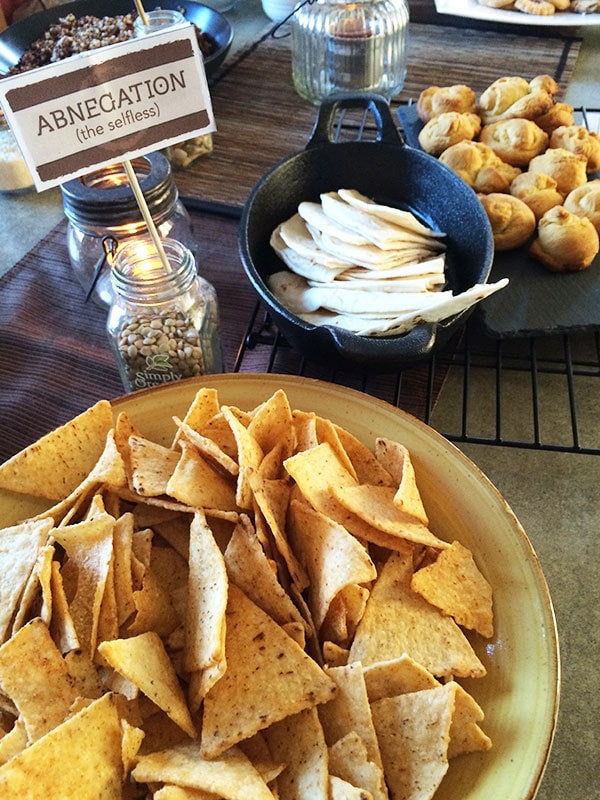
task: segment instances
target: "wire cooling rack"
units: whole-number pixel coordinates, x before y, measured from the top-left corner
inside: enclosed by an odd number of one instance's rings
[[[450,440],[456,442],[596,455],[600,455],[600,330],[575,331],[550,335],[495,339],[486,334],[477,311],[470,318],[464,329],[441,351],[425,362],[407,368],[395,374],[377,375],[333,365],[326,366],[308,361],[289,346],[264,308],[258,300],[240,345],[234,371],[274,372],[322,379],[357,389],[391,403],[431,425]],[[334,141],[375,138],[377,134],[365,112],[357,118],[344,109],[335,126]],[[595,131],[600,119],[600,109],[576,109],[577,122]]]

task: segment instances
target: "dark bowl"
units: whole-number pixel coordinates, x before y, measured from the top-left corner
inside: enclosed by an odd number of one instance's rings
[[[268,287],[268,276],[286,268],[269,244],[272,230],[295,213],[301,201],[318,201],[321,193],[351,187],[379,202],[411,211],[434,230],[446,233],[447,254],[446,269],[446,287],[457,293],[488,280],[493,258],[493,238],[489,221],[475,192],[458,176],[438,160],[405,144],[395,127],[387,101],[382,97],[370,95],[331,98],[321,105],[313,132],[305,150],[280,161],[257,182],[244,205],[240,229],[240,256],[248,278],[290,345],[311,359],[335,365],[341,362],[374,371],[393,371],[426,358],[443,347],[466,321],[472,308],[439,323],[420,324],[407,333],[393,336],[362,336],[334,327],[307,323],[279,302]],[[377,141],[332,142],[333,121],[339,111],[353,107],[366,108],[374,114],[378,134]]]
[[[11,67],[16,65],[24,52],[36,40],[42,36],[47,29],[61,18],[71,13],[78,17],[89,15],[100,17],[118,15],[136,11],[135,3],[131,0],[76,0],[74,2],[50,8],[15,22],[0,34],[0,74],[6,74]],[[144,5],[148,12],[158,6],[165,9],[175,9],[180,11],[203,32],[212,37],[216,43],[216,49],[212,54],[204,59],[205,72],[209,77],[224,60],[231,46],[233,38],[233,29],[229,22],[223,15],[209,7],[187,0],[158,0]]]

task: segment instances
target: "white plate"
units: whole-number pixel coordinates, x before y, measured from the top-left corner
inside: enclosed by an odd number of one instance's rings
[[[440,800],[532,800],[536,794],[550,751],[557,718],[559,690],[559,663],[557,634],[552,604],[540,564],[523,529],[500,493],[465,455],[433,429],[396,407],[361,392],[312,379],[271,374],[241,374],[212,376],[167,384],[155,389],[141,391],[113,401],[114,414],[124,410],[141,433],[161,444],[170,445],[176,429],[171,416],[183,417],[200,384],[217,388],[220,402],[250,410],[273,394],[276,389],[283,387],[293,407],[327,416],[373,448],[375,436],[385,436],[404,443],[409,448],[432,531],[450,541],[457,539],[470,548],[494,591],[495,631],[493,639],[473,642],[475,649],[489,672],[485,678],[463,682],[485,710],[484,728],[493,741],[492,750],[454,758],[437,795]],[[0,492],[0,519],[7,525],[15,515],[14,499]],[[16,513],[20,515],[35,510],[24,502]]]
[[[435,0],[436,10],[440,13],[491,22],[533,26],[566,27],[600,26],[600,13],[584,14],[565,12],[559,12],[549,16],[540,16],[528,14],[518,11],[490,8],[480,4],[475,0]]]

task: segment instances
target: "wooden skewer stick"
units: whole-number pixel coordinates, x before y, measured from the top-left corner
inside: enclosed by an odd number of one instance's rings
[[[148,26],[149,20],[146,12],[141,1],[142,0],[135,0],[135,4],[142,22],[146,26]]]
[[[147,226],[166,273],[171,271],[171,266],[164,250],[162,242],[154,221],[150,212],[132,164],[129,160],[124,160],[123,165],[125,170],[139,207]]]

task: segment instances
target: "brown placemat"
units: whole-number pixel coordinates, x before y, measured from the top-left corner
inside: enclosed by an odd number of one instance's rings
[[[290,39],[267,37],[240,57],[210,89],[218,131],[214,135],[214,151],[210,156],[199,160],[187,170],[177,173],[176,181],[182,195],[201,201],[241,206],[255,183],[275,163],[306,146],[315,121],[316,108],[298,96],[293,88],[291,74]],[[533,77],[539,74],[551,74],[558,82],[562,93],[571,78],[581,43],[579,39],[553,35],[536,35],[526,32],[496,32],[418,23],[410,23],[408,43],[408,71],[405,87],[393,105],[415,98],[427,86],[466,83],[479,93],[498,77],[509,74]]]
[[[75,278],[69,262],[66,241],[66,222],[61,222],[34,248],[0,280],[0,463],[47,432],[81,412],[101,398],[111,399],[123,394],[123,389],[105,330],[106,311],[92,302],[84,304],[85,292]],[[261,329],[266,312],[257,305],[257,297],[244,272],[238,254],[238,220],[217,215],[193,213],[192,220],[200,272],[215,286],[219,301],[225,371],[293,374],[333,381],[368,393],[393,403],[421,418],[434,404],[445,378],[447,366],[441,365],[432,378],[426,365],[417,365],[400,375],[366,375],[359,371],[345,369],[342,364],[312,364],[288,346],[282,346],[275,329]]]
[[[101,398],[110,399],[124,393],[105,330],[106,310],[92,302],[84,304],[85,293],[75,278],[69,262],[66,241],[66,222],[62,222],[0,280],[0,462],[51,429],[74,416]],[[193,215],[193,222],[201,272],[215,287],[221,302],[222,337],[226,372],[233,368],[241,339],[255,303],[255,297],[244,275],[237,253],[237,221],[208,215]]]

